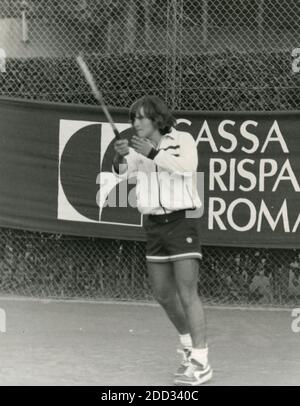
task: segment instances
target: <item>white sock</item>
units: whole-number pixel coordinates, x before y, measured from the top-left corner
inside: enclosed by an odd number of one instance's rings
[[[179,339],[182,346],[185,348],[191,349],[192,347],[192,339],[190,334],[189,333],[187,334],[179,335]]]
[[[197,361],[201,364],[205,366],[207,365],[208,361],[208,347],[207,347],[199,349],[200,348],[192,348],[191,358],[196,360]]]

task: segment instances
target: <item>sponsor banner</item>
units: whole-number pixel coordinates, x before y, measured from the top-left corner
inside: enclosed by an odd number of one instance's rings
[[[112,166],[114,134],[99,107],[21,101],[1,98],[0,106],[0,226],[75,235],[109,238],[145,240],[142,225],[143,219],[135,206],[135,182],[116,179],[112,172]],[[175,112],[178,122],[177,131],[191,133],[197,143],[199,159],[197,182],[203,205],[199,212],[202,243],[206,245],[259,246],[264,247],[299,247],[300,211],[300,143],[299,138],[300,112],[275,113],[235,112]],[[110,109],[120,134],[130,141],[133,134],[128,117],[128,109]]]

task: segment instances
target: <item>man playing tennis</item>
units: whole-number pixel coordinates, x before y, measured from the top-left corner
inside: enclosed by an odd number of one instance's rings
[[[200,385],[212,378],[212,370],[209,364],[204,311],[197,291],[198,267],[202,256],[199,238],[199,218],[192,217],[193,210],[200,208],[201,204],[196,185],[196,175],[198,163],[198,157],[196,144],[191,134],[175,131],[176,121],[164,102],[155,96],[144,96],[133,104],[130,109],[130,119],[137,135],[132,137],[132,147],[129,147],[127,140],[117,140],[115,144],[114,171],[116,175],[125,178],[133,174],[137,176],[136,192],[138,209],[144,216],[144,226],[147,238],[146,258],[148,271],[154,295],[177,330],[182,347],[183,360],[175,375],[175,385]]]

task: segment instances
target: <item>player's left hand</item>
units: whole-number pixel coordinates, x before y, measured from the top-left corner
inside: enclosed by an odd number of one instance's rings
[[[149,140],[141,138],[137,136],[133,136],[131,141],[133,149],[137,152],[147,157],[153,147]]]

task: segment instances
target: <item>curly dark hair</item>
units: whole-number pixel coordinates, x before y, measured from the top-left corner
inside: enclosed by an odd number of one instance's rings
[[[176,120],[164,101],[162,101],[159,97],[150,95],[146,95],[134,102],[130,108],[129,116],[132,123],[133,124],[136,116],[140,111],[143,107],[145,116],[149,119],[152,120],[154,124],[158,129],[161,134],[164,135],[171,132],[172,127],[176,126]]]

